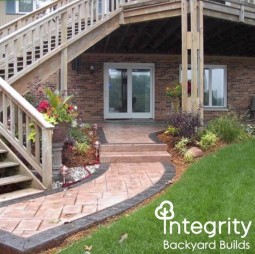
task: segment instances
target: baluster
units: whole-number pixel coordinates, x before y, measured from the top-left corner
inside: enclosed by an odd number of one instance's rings
[[[92,0],[90,1],[91,5],[91,11],[90,15],[91,13],[90,18],[90,26],[92,26],[94,22],[94,1]]]
[[[35,133],[36,131],[35,140],[35,158],[37,163],[40,164],[40,130],[37,124],[35,124]]]
[[[8,122],[7,109],[7,105],[8,99],[5,93],[2,93],[3,107],[3,127],[6,131],[8,127]]]
[[[111,0],[111,12],[115,11],[114,10],[114,0]]]
[[[116,10],[120,9],[119,8],[119,0],[115,0],[116,2]]]
[[[19,143],[23,148],[23,112],[19,107],[18,109],[18,137]]]
[[[9,72],[9,44],[6,44],[5,47],[5,80],[8,80],[9,74],[8,76]]]
[[[56,47],[58,47],[59,43],[59,16],[56,16],[55,20],[56,24]]]
[[[50,19],[47,23],[48,38],[48,52],[52,51],[51,50],[51,21]]]
[[[72,39],[75,35],[75,8],[74,6],[71,10],[71,23],[72,21],[71,30],[71,37]]]
[[[18,43],[16,38],[14,41],[14,45],[13,56],[14,54],[13,61],[13,70],[14,68],[13,72],[14,70],[14,75],[18,74],[17,73],[17,45]]]
[[[83,4],[85,5],[84,9],[85,7],[84,14],[85,12],[84,22],[85,22],[84,26],[84,30],[86,31],[88,26],[88,19],[89,5],[88,1],[87,1]]]
[[[15,106],[13,102],[11,100],[10,102],[10,129],[11,135],[14,139],[15,137]]]
[[[28,115],[26,115],[26,146],[28,154],[31,155],[31,140],[28,139],[30,132],[30,121],[31,121]]]
[[[35,29],[33,29],[31,35],[32,36],[31,40],[32,38],[31,43],[32,41],[31,50],[31,55],[32,53],[31,58],[31,63],[34,63],[35,61]]]
[[[43,40],[44,36],[43,29],[43,25],[40,25],[39,31],[40,31],[39,41],[40,47],[40,58],[43,57]]]
[[[102,18],[103,20],[105,13],[106,15],[106,1],[102,0],[101,3],[102,9],[101,16],[102,14]]]
[[[99,18],[99,1],[97,0],[96,1],[95,5],[96,4],[95,10],[96,8],[95,12],[96,10],[96,22],[98,22]]]
[[[24,44],[23,51],[23,55],[22,53],[23,59],[22,58],[23,63],[23,69],[26,68],[27,64],[27,52],[25,44],[26,46],[27,44],[27,34],[24,34],[23,37],[23,46]]]
[[[82,17],[82,7],[80,3],[78,6],[78,33],[82,32],[81,31]]]

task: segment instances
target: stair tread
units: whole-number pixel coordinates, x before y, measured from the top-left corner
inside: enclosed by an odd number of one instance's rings
[[[0,149],[0,154],[8,153],[8,151],[3,149]]]
[[[19,163],[7,161],[3,161],[5,162],[0,162],[0,169],[7,168],[8,167],[12,167],[19,166]]]
[[[40,193],[43,191],[41,190],[40,190],[32,188],[25,188],[27,189],[17,190],[19,191],[14,191],[9,193],[1,194],[0,197],[0,202],[22,197],[34,194]]]
[[[15,176],[10,176],[2,178],[0,178],[0,186],[2,186],[16,183],[23,182],[27,181],[32,180],[32,177],[21,175],[13,175]]]
[[[144,156],[162,156],[171,155],[166,151],[137,151],[133,152],[127,151],[129,152],[125,152],[119,151],[121,152],[101,152],[100,156],[137,156],[135,157]]]

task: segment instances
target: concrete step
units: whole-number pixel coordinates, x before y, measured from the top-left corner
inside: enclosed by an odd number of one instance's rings
[[[0,178],[0,186],[8,185],[18,183],[29,181],[33,180],[32,179],[32,177],[21,175],[14,175],[12,176],[11,176]]]
[[[151,151],[166,151],[167,149],[167,145],[165,144],[161,144],[149,143],[147,144],[102,144],[100,148],[100,152],[134,152]]]
[[[26,188],[28,189],[17,190],[19,191],[14,191],[9,193],[1,194],[0,197],[0,202],[14,199],[26,196],[35,194],[40,193],[43,191],[41,190],[40,190],[32,188]]]
[[[152,162],[169,162],[171,157],[171,156],[168,152],[164,151],[145,151],[141,152],[102,152],[100,155],[100,162],[103,163],[133,163]]]

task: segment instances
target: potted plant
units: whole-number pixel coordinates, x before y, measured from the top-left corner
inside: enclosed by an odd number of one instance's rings
[[[171,109],[172,107],[175,111],[179,111],[179,110],[181,107],[182,88],[181,84],[179,82],[175,81],[173,85],[170,87],[166,87],[165,93],[167,97],[169,97],[171,104]]]
[[[55,125],[55,128],[53,134],[53,143],[63,143],[65,139],[66,135],[68,131],[69,124],[74,121],[74,120],[77,116],[77,112],[76,109],[70,102],[73,96],[65,96],[61,94],[61,93],[57,91],[53,91],[47,88],[46,91],[45,89],[47,99],[40,102],[37,108],[38,111],[43,114],[45,120],[54,125]]]
[[[67,135],[70,123],[74,121],[77,116],[77,111],[75,107],[70,102],[73,96],[66,96],[61,93],[57,91],[53,91],[47,88],[45,91],[46,95],[46,99],[42,100],[39,104],[37,108],[38,111],[43,114],[45,120],[56,126],[53,132],[52,142],[53,158],[53,174],[56,179],[60,175],[58,171],[62,165],[62,149],[65,139]]]

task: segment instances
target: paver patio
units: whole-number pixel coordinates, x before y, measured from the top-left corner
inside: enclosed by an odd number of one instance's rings
[[[16,245],[16,249],[25,250],[26,248],[41,249],[41,243],[35,243],[38,239],[42,240],[42,234],[46,233],[43,245],[48,246],[50,241],[47,237],[52,236],[53,238],[62,235],[60,227],[62,227],[68,224],[80,225],[79,220],[82,219],[86,225],[98,220],[94,218],[106,218],[129,208],[161,190],[174,175],[174,170],[172,165],[159,162],[143,162],[139,163],[111,163],[106,171],[98,177],[74,187],[55,193],[29,199],[0,207],[0,229],[2,233],[3,241],[0,239],[0,246],[8,245],[8,247]],[[111,144],[154,144],[149,135],[162,129],[161,125],[124,125],[103,123],[102,125],[107,141]],[[4,232],[10,233],[15,235],[8,237]],[[68,233],[68,228],[67,233],[63,233],[64,238]],[[60,229],[59,235],[55,233]],[[52,233],[48,231],[55,229]],[[72,227],[70,232],[74,232]],[[24,244],[21,242],[24,238]],[[110,207],[114,208],[112,211]],[[16,253],[15,251],[10,253]]]
[[[160,163],[149,163],[131,164],[118,163],[111,164],[109,170],[104,174],[98,178],[90,182],[71,189],[43,197],[32,199],[0,208],[0,229],[2,229],[23,237],[27,237],[48,229],[85,216],[89,214],[94,213],[121,202],[136,195],[156,183],[162,176],[164,172],[164,166]]]

